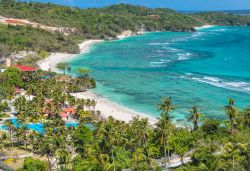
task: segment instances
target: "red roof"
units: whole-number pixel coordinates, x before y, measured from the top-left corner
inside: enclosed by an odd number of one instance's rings
[[[62,118],[69,117],[69,114],[65,113],[66,112],[61,112],[60,115]]]
[[[38,70],[35,68],[30,66],[18,65],[14,65],[15,68],[17,68],[22,71],[28,71],[32,72]]]
[[[69,108],[65,108],[64,107],[63,112],[68,113],[75,114],[76,112],[74,108],[72,107],[67,107]]]

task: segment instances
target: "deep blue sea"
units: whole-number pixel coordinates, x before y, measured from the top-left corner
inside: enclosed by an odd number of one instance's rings
[[[185,119],[189,113],[189,109],[194,105],[199,106],[200,112],[206,114],[206,116],[220,119],[225,117],[224,107],[227,103],[227,98],[232,97],[236,102],[236,107],[243,108],[250,104],[250,27],[215,27],[201,30],[192,33],[184,32],[180,33],[174,32],[168,32],[150,33],[140,36],[131,37],[121,40],[100,43],[93,46],[89,53],[77,57],[70,62],[72,66],[73,71],[79,67],[84,67],[92,69],[91,75],[95,77],[98,83],[97,87],[94,91],[99,94],[127,107],[129,107],[137,111],[143,112],[156,117],[160,115],[156,107],[162,97],[172,97],[176,109],[172,114],[175,119]]]

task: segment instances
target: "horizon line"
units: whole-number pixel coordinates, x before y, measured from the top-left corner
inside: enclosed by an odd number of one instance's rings
[[[17,0],[17,2],[30,3],[35,3],[48,4],[48,3],[61,6],[77,8],[84,9],[103,8],[115,5],[126,4],[126,5],[137,6],[153,9],[168,9],[173,10],[179,12],[217,12],[234,11],[250,11],[250,9],[249,8],[245,9],[220,9],[202,10],[192,10],[180,9],[176,9],[169,7],[152,7],[145,5],[129,3],[115,3],[107,5],[99,6],[94,6],[84,7],[78,6],[74,4],[62,4],[54,2],[41,2],[38,0]]]

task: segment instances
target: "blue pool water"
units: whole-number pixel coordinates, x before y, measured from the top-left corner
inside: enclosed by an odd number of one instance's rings
[[[227,103],[227,99],[231,97],[235,99],[237,107],[243,108],[250,104],[250,27],[212,27],[214,28],[205,29],[192,33],[178,33],[174,32],[156,33],[151,33],[140,36],[132,37],[121,40],[101,43],[94,46],[89,53],[77,57],[70,61],[73,73],[79,67],[86,67],[92,70],[92,75],[97,79],[98,85],[95,92],[132,109],[157,117],[160,113],[156,110],[156,106],[160,101],[161,97],[166,97],[171,96],[177,109],[172,114],[175,119],[185,119],[192,105],[198,105],[203,113],[210,117],[220,119],[225,117],[224,107]]]
[[[29,123],[28,125],[27,123],[27,128],[31,130],[33,130],[39,133],[43,133],[44,132],[44,128],[42,123]],[[22,127],[22,124],[18,123],[17,119],[11,119],[12,122],[14,126],[18,128]],[[68,127],[76,127],[80,124],[77,122],[73,122],[71,123],[66,123],[65,125]],[[1,127],[0,125],[0,129],[5,130],[9,129],[6,127],[8,126],[3,125]]]

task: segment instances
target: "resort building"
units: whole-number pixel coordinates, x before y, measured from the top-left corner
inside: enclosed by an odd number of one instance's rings
[[[23,72],[34,72],[38,69],[30,66],[18,65],[14,65],[12,66],[18,69]]]
[[[63,118],[61,119],[68,120],[70,118],[74,118],[74,116],[76,113],[75,109],[72,107],[68,107],[64,108],[62,112],[61,111],[60,116]]]

